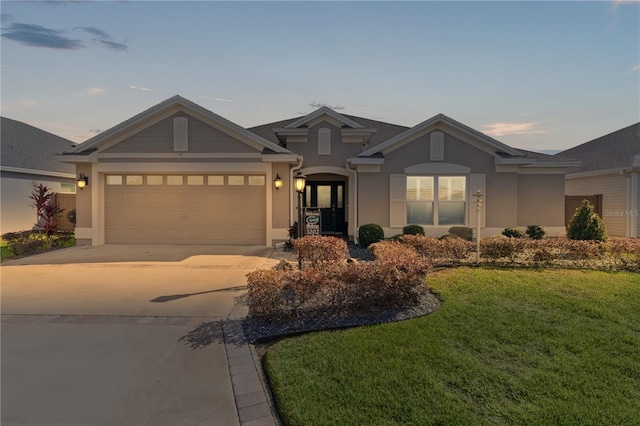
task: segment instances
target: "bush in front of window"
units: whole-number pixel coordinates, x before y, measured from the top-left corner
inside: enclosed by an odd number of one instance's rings
[[[522,238],[524,234],[523,233],[522,231],[516,228],[505,228],[502,233],[502,235],[503,235],[510,238]]]
[[[425,235],[425,232],[423,227],[419,225],[408,225],[404,227],[403,228],[403,235]]]
[[[473,239],[473,229],[468,227],[459,226],[455,226],[450,228],[449,227],[448,233],[454,235],[455,235],[464,239],[470,241]]]
[[[380,241],[384,239],[384,232],[381,226],[377,224],[366,224],[359,227],[358,234],[359,244],[363,247],[367,248],[371,244]]]

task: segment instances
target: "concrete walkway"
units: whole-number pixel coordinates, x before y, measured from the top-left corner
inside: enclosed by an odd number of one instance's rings
[[[239,324],[248,309],[237,300],[245,292],[246,272],[268,267],[290,254],[266,247],[182,246],[106,246],[76,247],[4,263],[0,269],[2,281],[2,425],[38,424],[95,425],[128,424],[180,425],[277,425],[262,377],[259,361],[254,359]]]

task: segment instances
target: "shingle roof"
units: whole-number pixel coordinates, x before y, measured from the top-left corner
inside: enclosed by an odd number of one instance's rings
[[[640,122],[619,130],[580,145],[557,154],[558,156],[577,159],[582,161],[582,166],[578,168],[570,170],[569,174],[602,170],[625,168],[629,168],[633,166],[633,157],[640,154]]]
[[[402,126],[379,121],[372,120],[360,117],[342,114],[345,117],[361,125],[367,129],[377,129],[369,141],[370,147],[375,145],[407,130],[409,127]],[[275,143],[280,143],[273,129],[284,128],[288,125],[300,119],[302,117],[297,117],[258,126],[246,129],[262,137]]]
[[[1,117],[0,137],[1,141],[1,166],[63,173],[75,173],[75,165],[61,162],[56,159],[54,155],[61,153],[76,145],[73,142],[22,122],[3,117]]]

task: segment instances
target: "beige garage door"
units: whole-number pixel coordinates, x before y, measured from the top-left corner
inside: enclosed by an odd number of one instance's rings
[[[140,175],[106,175],[105,180],[105,242],[115,244],[223,244],[266,245],[266,197],[265,176],[255,175]]]

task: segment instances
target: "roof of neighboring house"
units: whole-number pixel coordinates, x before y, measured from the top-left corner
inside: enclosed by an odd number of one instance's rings
[[[637,167],[640,160],[640,122],[582,144],[557,154],[558,156],[577,159],[582,161],[582,166],[578,168],[570,170],[568,174],[590,172],[601,170],[621,169]]]
[[[1,137],[1,165],[3,169],[10,168],[75,174],[75,165],[58,161],[54,156],[72,148],[77,144],[69,140],[55,135],[22,122],[7,118],[1,117],[0,133]]]

